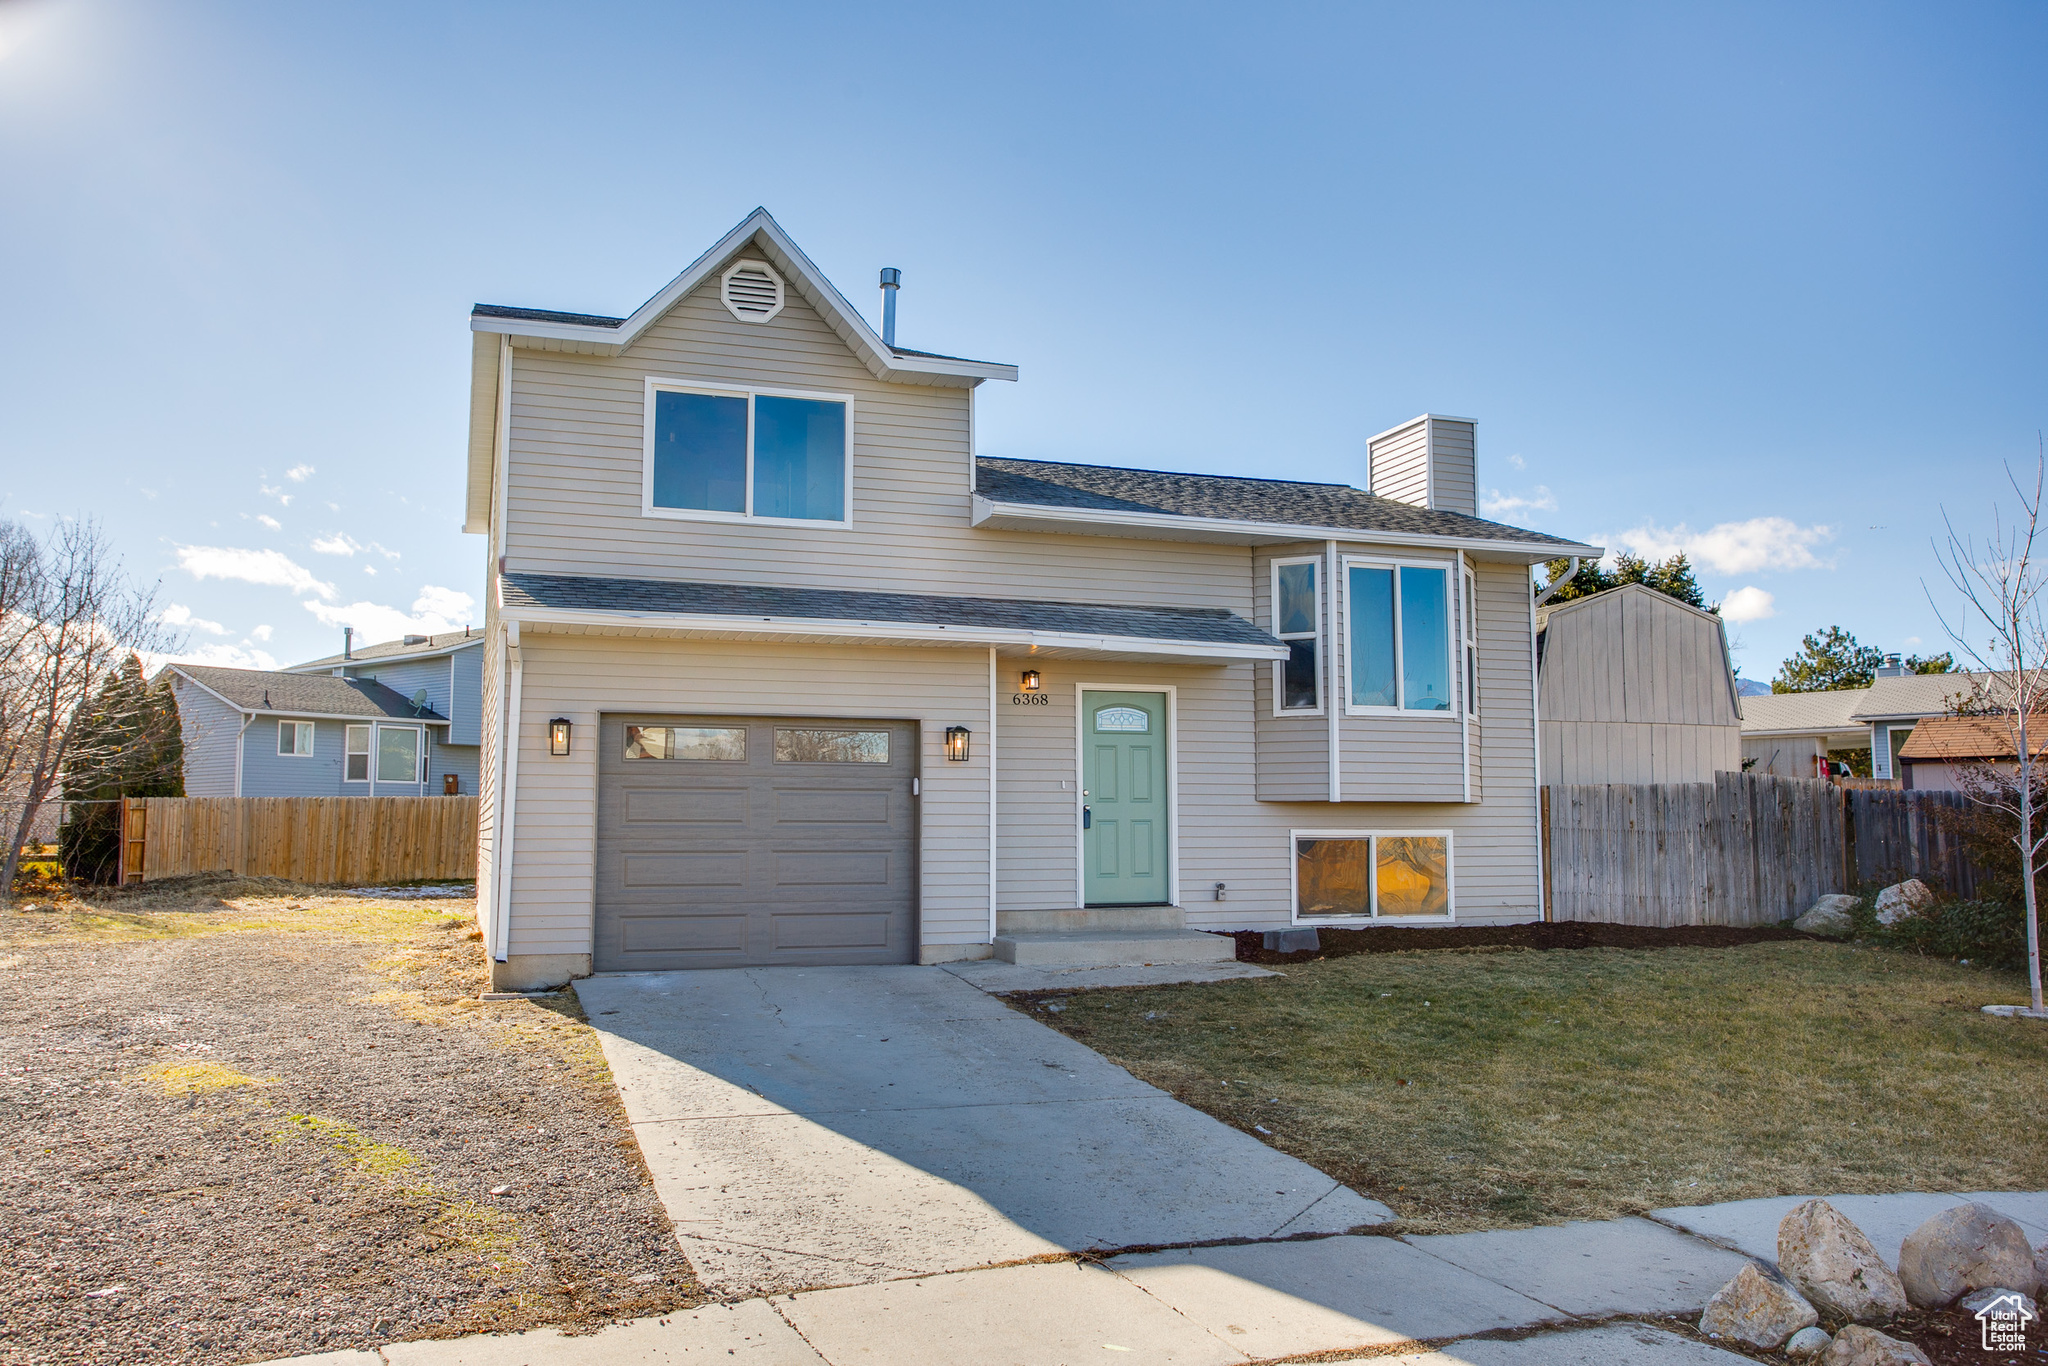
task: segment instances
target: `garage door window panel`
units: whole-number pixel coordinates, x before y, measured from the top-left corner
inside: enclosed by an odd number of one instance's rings
[[[744,728],[643,726],[627,725],[624,729],[624,759],[629,760],[669,760],[743,763],[746,759],[746,733]]]
[[[860,763],[887,764],[891,761],[889,732],[876,730],[837,730],[777,727],[775,734],[775,759],[777,763]]]

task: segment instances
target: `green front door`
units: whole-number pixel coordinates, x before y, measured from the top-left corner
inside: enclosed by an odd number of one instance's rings
[[[1166,903],[1169,899],[1168,865],[1169,809],[1166,694],[1157,692],[1088,692],[1082,694],[1084,831],[1083,838],[1085,901],[1087,905],[1134,905]]]

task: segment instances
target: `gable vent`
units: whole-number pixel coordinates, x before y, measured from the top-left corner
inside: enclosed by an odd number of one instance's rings
[[[784,307],[785,297],[784,280],[767,262],[748,260],[736,263],[723,274],[721,281],[721,297],[726,308],[739,320],[749,322],[765,322],[775,317]]]

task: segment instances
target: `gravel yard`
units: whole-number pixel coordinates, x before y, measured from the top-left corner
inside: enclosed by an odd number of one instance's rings
[[[229,1363],[475,1331],[554,1325],[576,1330],[701,1301],[654,1192],[591,1032],[566,994],[558,1004],[476,1002],[483,966],[467,901],[337,897],[279,884],[239,883],[89,906],[74,902],[0,916],[0,960],[15,985],[0,1004],[0,1237],[9,1253],[0,1266],[0,1362]]]

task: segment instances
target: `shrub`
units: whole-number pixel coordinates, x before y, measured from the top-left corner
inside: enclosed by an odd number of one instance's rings
[[[1944,899],[1890,926],[1871,925],[1872,938],[1888,946],[1932,956],[1966,959],[1979,966],[2019,968],[2026,962],[2026,938],[2024,908],[2016,903],[1989,899]]]

